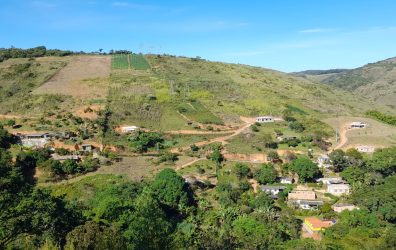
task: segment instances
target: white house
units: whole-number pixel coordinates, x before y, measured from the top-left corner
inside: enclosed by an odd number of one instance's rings
[[[319,167],[327,168],[331,167],[330,160],[328,155],[320,155],[317,159],[317,161],[316,161]]]
[[[290,177],[281,177],[280,179],[280,183],[285,184],[292,184],[293,183],[293,179]]]
[[[29,147],[36,147],[40,148],[45,146],[50,140],[51,139],[51,135],[48,133],[36,133],[32,134],[27,134],[25,135],[21,134],[17,134],[17,135],[19,138],[22,146]]]
[[[315,200],[298,200],[294,202],[296,203],[300,209],[307,210],[316,210],[320,207],[318,206],[323,206],[324,202],[323,201]]]
[[[280,191],[281,192],[286,189],[286,186],[275,186],[263,185],[259,188],[264,192],[265,192],[269,194],[272,194],[270,195],[274,198],[278,196],[276,195],[278,195]]]
[[[338,203],[340,204],[336,204],[332,205],[332,208],[335,212],[340,213],[345,210],[351,211],[357,209],[358,209],[360,208],[352,204],[346,204]]]
[[[137,131],[139,128],[140,127],[134,126],[123,126],[120,128],[122,133],[129,133]]]
[[[363,153],[373,153],[375,151],[375,147],[371,146],[363,145],[359,145],[361,146],[357,146],[355,149],[360,152]]]
[[[271,116],[259,116],[261,117],[256,117],[256,122],[261,123],[267,123],[274,122],[274,118]]]
[[[361,122],[353,122],[350,124],[350,128],[366,128],[368,124]]]
[[[316,182],[326,184],[324,185],[337,184],[343,184],[344,182],[341,177],[328,177],[324,178],[320,178],[316,180]]]
[[[336,196],[340,196],[345,194],[349,194],[350,188],[351,187],[347,184],[329,184],[331,185],[327,185],[327,193],[329,193]]]

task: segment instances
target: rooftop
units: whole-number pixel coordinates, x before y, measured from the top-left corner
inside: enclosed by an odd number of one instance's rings
[[[286,189],[286,186],[276,186],[262,185],[261,188],[263,190],[281,190]]]
[[[326,220],[322,220],[316,217],[308,217],[304,219],[304,221],[307,225],[308,223],[310,227],[314,229],[319,229],[319,230],[324,228],[328,228],[335,224],[335,221]]]

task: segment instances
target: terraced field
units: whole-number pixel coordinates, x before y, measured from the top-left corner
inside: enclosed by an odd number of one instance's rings
[[[143,55],[139,54],[131,54],[130,56],[129,54],[130,60],[130,65],[133,69],[138,70],[145,70],[150,69],[150,66],[148,62]]]
[[[144,55],[138,54],[116,54],[112,56],[112,64],[111,62],[112,69],[128,69],[141,70],[145,70],[150,69],[150,66],[148,62],[145,58]]]
[[[114,54],[116,55],[112,55],[111,65],[112,69],[129,69],[129,55],[125,54]]]

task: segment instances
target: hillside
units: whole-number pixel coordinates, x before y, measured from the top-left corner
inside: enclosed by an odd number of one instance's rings
[[[396,102],[396,58],[391,58],[389,59],[369,64],[352,70],[344,71],[339,73],[323,74],[310,74],[308,70],[307,78],[317,80],[323,83],[338,87],[352,92],[368,98],[380,104],[389,106],[394,109]]]

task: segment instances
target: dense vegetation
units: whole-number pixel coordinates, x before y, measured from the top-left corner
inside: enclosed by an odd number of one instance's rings
[[[366,116],[367,115],[373,118],[388,124],[391,125],[396,126],[396,116],[388,115],[387,115],[375,110],[370,110],[366,112]]]
[[[14,47],[6,49],[7,48],[0,48],[0,62],[12,58],[31,58],[49,56],[65,56],[75,54],[77,53],[68,50],[50,49],[49,50],[44,46],[40,46],[38,47],[26,49],[14,48]],[[78,52],[80,54],[84,52]]]
[[[224,164],[217,146],[211,158],[217,166],[218,183],[216,189],[211,189],[209,183],[199,187],[188,183],[172,169],[163,169],[152,181],[132,182],[111,175],[105,176],[87,177],[79,182],[45,189],[36,186],[33,176],[34,170],[41,162],[45,161],[45,151],[21,151],[13,163],[8,148],[14,142],[11,136],[1,127],[0,172],[0,248],[38,247],[76,249],[261,249],[392,249],[395,245],[394,239],[396,218],[396,201],[394,196],[396,181],[396,148],[381,149],[365,160],[357,150],[339,151],[330,156],[336,165],[344,165],[338,169],[344,178],[353,185],[353,192],[349,200],[358,205],[360,210],[342,212],[339,217],[324,207],[319,212],[324,217],[337,219],[337,224],[326,231],[321,243],[299,238],[301,221],[295,217],[293,210],[285,207],[284,194],[280,194],[279,200],[275,201],[266,194],[261,192],[254,194],[247,180],[254,176],[263,184],[276,182],[276,172],[271,164],[263,165],[260,169],[253,170],[246,164],[237,163],[229,170],[223,169]],[[316,165],[307,158],[298,158],[281,166],[283,172],[289,171],[298,175],[301,181],[312,181],[319,173]]]

